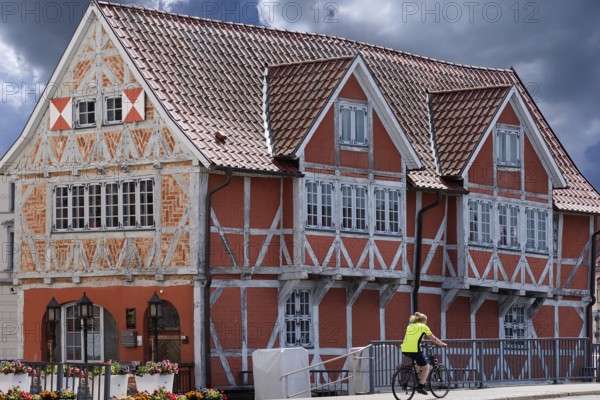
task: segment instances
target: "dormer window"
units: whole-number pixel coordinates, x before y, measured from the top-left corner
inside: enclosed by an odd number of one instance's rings
[[[498,164],[499,166],[518,167],[520,164],[519,137],[519,130],[503,129],[497,129],[497,142]]]
[[[339,110],[340,143],[343,145],[360,146],[365,146],[368,144],[367,125],[367,106],[362,104],[341,103]]]
[[[96,108],[95,100],[81,100],[77,102],[77,127],[92,127],[96,125],[96,120],[95,116]]]

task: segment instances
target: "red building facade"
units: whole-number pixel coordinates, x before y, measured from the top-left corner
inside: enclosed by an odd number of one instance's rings
[[[600,213],[600,196],[579,173],[513,71],[466,67],[340,39],[203,20],[140,8],[93,2],[53,76],[48,100],[39,103],[21,137],[1,161],[17,183],[15,237],[17,242],[15,272],[24,337],[21,353],[25,359],[79,361],[83,358],[74,305],[85,292],[97,308],[88,359],[146,360],[153,356],[153,340],[146,304],[155,291],[165,303],[168,315],[159,335],[159,356],[196,364],[197,385],[205,384],[209,364],[212,385],[233,387],[247,383],[254,349],[293,346],[308,347],[314,364],[379,339],[400,339],[407,319],[415,308],[429,315],[430,325],[443,338],[586,337],[590,296],[589,257],[594,215]],[[42,331],[47,303],[53,297],[61,304],[62,318],[53,343]],[[123,341],[122,334],[142,337],[131,347]]]

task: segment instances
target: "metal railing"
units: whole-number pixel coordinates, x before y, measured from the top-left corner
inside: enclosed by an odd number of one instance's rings
[[[311,386],[311,388],[292,394],[289,393],[289,376],[306,371],[314,370],[317,367],[329,364],[334,362],[362,352],[371,345],[365,347],[325,361],[283,374],[280,378],[280,380],[284,380],[284,390],[285,398],[295,397],[302,394],[308,393],[312,391],[330,387],[335,384],[350,380],[355,374],[338,374],[337,379],[332,380],[328,379],[324,384],[317,383]]]
[[[594,344],[590,355],[589,339],[584,338],[541,338],[516,340],[504,339],[444,340],[448,345],[447,349],[438,349],[438,360],[449,369],[455,387],[480,387],[513,383],[523,383],[546,382],[557,383],[565,381],[596,381],[600,370],[600,344]],[[369,378],[371,392],[389,388],[391,384],[391,377],[397,366],[403,364],[402,353],[399,347],[402,341],[371,341]]]

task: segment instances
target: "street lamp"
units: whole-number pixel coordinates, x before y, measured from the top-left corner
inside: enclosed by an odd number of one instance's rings
[[[49,350],[49,362],[55,362],[54,350],[56,345],[56,325],[60,320],[60,312],[61,306],[53,296],[52,298],[46,307],[46,320],[48,328],[51,333],[51,344]]]
[[[77,304],[78,309],[78,313],[80,318],[84,336],[83,340],[84,348],[84,363],[87,364],[88,360],[88,342],[87,337],[88,333],[88,329],[93,328],[93,324],[88,325],[88,319],[93,319],[93,311],[94,305],[86,295],[85,291],[82,297]]]
[[[155,291],[154,293],[148,302],[149,317],[152,319],[154,337],[153,356],[153,361],[157,362],[158,352],[158,319],[162,318],[163,310],[163,302]]]

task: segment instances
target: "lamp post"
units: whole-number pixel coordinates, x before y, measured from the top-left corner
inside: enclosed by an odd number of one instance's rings
[[[60,310],[61,306],[53,296],[52,298],[46,307],[46,321],[51,332],[51,336],[50,337],[51,341],[51,345],[49,349],[49,361],[52,362],[56,361],[54,353],[54,349],[56,345],[56,325],[60,320]]]
[[[88,325],[88,319],[93,318],[93,308],[94,306],[90,299],[87,297],[85,291],[82,297],[77,304],[78,308],[78,313],[80,318],[84,336],[83,338],[84,352],[84,363],[87,364],[88,360],[88,342],[87,337],[88,333],[88,329],[94,325]]]
[[[158,352],[158,319],[162,318],[163,310],[163,302],[155,291],[154,293],[148,302],[149,317],[152,319],[152,324],[154,336],[153,353],[153,361],[157,362]]]

